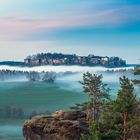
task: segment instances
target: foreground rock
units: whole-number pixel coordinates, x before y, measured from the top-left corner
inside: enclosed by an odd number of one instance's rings
[[[59,111],[50,116],[39,116],[33,117],[25,122],[23,128],[23,134],[26,139],[27,140],[80,140],[80,137],[82,133],[87,133],[88,131],[88,126],[86,120],[86,114],[82,112],[76,111]]]

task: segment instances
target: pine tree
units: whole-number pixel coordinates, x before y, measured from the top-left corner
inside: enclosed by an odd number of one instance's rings
[[[129,129],[127,125],[127,121],[131,119],[132,115],[135,115],[137,107],[137,103],[136,96],[134,93],[134,88],[132,83],[129,79],[124,76],[123,78],[120,78],[120,83],[121,87],[118,93],[117,100],[116,98],[115,104],[115,108],[116,112],[118,112],[121,118],[122,116],[123,120],[123,140],[126,140],[127,138],[127,133],[128,129]]]
[[[96,123],[92,123],[92,121],[89,126],[89,134],[82,135],[80,140],[101,140],[101,135],[97,124]]]
[[[92,112],[92,116],[91,113],[88,114],[89,118],[87,119],[92,119],[94,122],[99,120],[99,112],[101,108],[102,106],[103,108],[104,103],[110,99],[109,96],[109,88],[107,88],[107,84],[104,84],[102,81],[102,77],[103,79],[102,75],[100,75],[92,74],[88,72],[83,75],[83,80],[84,81],[80,82],[83,86],[84,92],[89,94],[90,100],[88,105],[89,105],[88,107],[90,111],[89,112]],[[92,117],[92,118],[90,117],[91,115]]]

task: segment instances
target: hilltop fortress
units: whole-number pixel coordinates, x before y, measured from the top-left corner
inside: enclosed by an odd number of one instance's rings
[[[71,54],[53,53],[41,53],[36,55],[28,56],[28,57],[24,59],[24,64],[27,66],[32,66],[49,65],[72,65],[89,66],[96,66],[113,67],[125,67],[126,65],[126,61],[118,57],[98,56],[93,55],[83,56],[79,56],[75,54]]]

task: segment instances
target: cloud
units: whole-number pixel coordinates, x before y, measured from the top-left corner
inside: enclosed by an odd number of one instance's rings
[[[1,17],[0,20],[0,40],[18,40],[23,39],[28,37],[30,41],[30,36],[34,34],[37,36],[39,32],[44,32],[47,34],[51,33],[49,32],[54,32],[58,30],[65,29],[65,30],[69,29],[78,28],[91,28],[89,27],[98,28],[96,27],[105,28],[112,28],[120,26],[127,24],[131,22],[140,21],[140,6],[123,6],[125,7],[121,7],[112,9],[108,9],[97,12],[98,11],[94,12],[88,11],[85,7],[83,8],[84,12],[80,9],[81,12],[69,12],[63,13],[65,12],[59,12],[55,15],[43,17],[22,17]]]

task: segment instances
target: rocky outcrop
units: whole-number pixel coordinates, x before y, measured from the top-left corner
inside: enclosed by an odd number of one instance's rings
[[[80,137],[82,133],[87,133],[88,131],[88,125],[86,119],[86,115],[84,112],[76,111],[57,111],[59,112],[55,112],[52,116],[39,116],[33,117],[25,122],[23,128],[23,134],[26,139],[27,140],[80,140]]]

